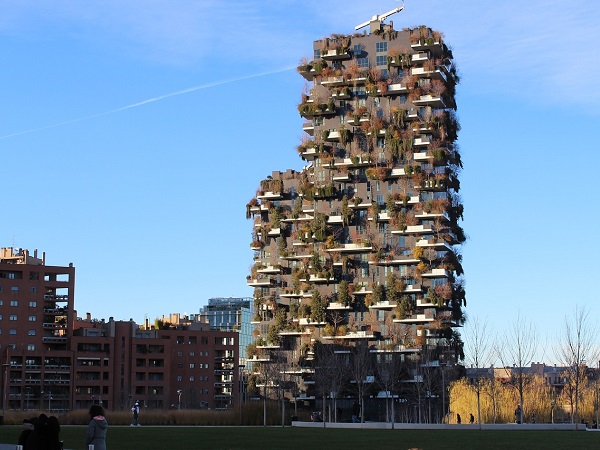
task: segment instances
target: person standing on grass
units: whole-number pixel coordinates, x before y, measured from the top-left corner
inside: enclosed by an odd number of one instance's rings
[[[104,411],[102,406],[94,404],[90,407],[89,414],[91,419],[89,423],[86,438],[86,446],[94,445],[94,450],[106,450],[106,436],[108,425],[106,418],[104,416]]]
[[[139,405],[139,401],[136,401],[133,407],[132,408],[132,413],[133,417],[132,421],[131,426],[139,426],[139,414],[140,410]]]

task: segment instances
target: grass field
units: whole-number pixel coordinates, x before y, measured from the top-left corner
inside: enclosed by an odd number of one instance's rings
[[[467,430],[359,430],[286,428],[276,427],[178,427],[153,426],[139,427],[114,426],[109,428],[107,443],[108,450],[142,450],[249,449],[273,449],[296,450],[319,449],[335,450],[340,449],[387,449],[404,450],[414,448],[429,450],[441,449],[446,450],[482,449],[486,450],[545,449],[600,449],[600,433],[565,431],[489,431]],[[87,450],[84,445],[85,426],[62,426],[61,436],[66,448],[76,450]],[[16,443],[20,430],[20,426],[1,426],[0,431],[0,443]]]

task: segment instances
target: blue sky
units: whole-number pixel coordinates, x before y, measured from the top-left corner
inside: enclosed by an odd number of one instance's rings
[[[401,4],[393,1],[312,1],[87,0],[4,0],[0,20],[2,70],[0,74],[0,147],[3,177],[1,244],[45,251],[48,265],[74,264],[77,268],[76,305],[79,314],[140,321],[172,312],[193,313],[214,296],[251,296],[244,279],[252,262],[251,222],[245,220],[245,204],[253,197],[260,180],[275,170],[303,167],[295,149],[303,132],[296,108],[305,81],[293,69],[302,57],[311,55],[312,41],[333,33],[353,33],[354,26]],[[396,28],[425,24],[443,32],[452,48],[462,77],[457,99],[462,130],[459,137],[464,165],[461,193],[465,204],[464,228],[469,238],[463,250],[469,316],[487,317],[493,332],[502,332],[518,311],[535,322],[542,334],[551,336],[576,304],[588,306],[595,321],[600,311],[595,301],[595,277],[600,272],[599,245],[592,229],[600,218],[596,198],[600,158],[594,136],[600,117],[598,113],[600,60],[597,45],[600,4],[591,0],[504,2],[407,0],[406,10],[392,17]],[[163,96],[167,97],[134,107],[126,107]],[[191,87],[189,92],[168,96]]]

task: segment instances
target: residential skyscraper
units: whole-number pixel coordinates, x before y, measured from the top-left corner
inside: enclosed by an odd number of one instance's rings
[[[305,164],[301,170],[276,171],[261,182],[255,197],[247,204],[247,217],[253,219],[254,262],[247,284],[254,287],[254,320],[259,336],[249,353],[261,366],[254,384],[281,388],[285,384],[277,374],[289,374],[294,381],[292,390],[309,399],[315,394],[315,352],[328,344],[340,355],[367,347],[375,362],[395,357],[405,363],[404,382],[423,382],[422,368],[454,365],[462,356],[462,341],[455,329],[464,321],[465,292],[463,288],[460,245],[466,239],[460,224],[463,208],[459,194],[459,172],[462,165],[456,141],[459,126],[455,113],[455,88],[458,78],[451,51],[444,41],[442,34],[424,26],[398,31],[377,17],[366,24],[370,29],[349,35],[335,34],[314,42],[312,59],[303,61],[297,70],[308,82],[297,110],[305,120],[302,126],[305,135],[297,149]],[[342,359],[346,365],[352,365],[352,356]],[[373,379],[377,370],[369,369],[368,375]]]

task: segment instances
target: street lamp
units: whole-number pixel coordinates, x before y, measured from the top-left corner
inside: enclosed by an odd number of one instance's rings
[[[181,390],[177,390],[178,398],[178,409],[181,410],[181,396],[183,391]]]
[[[243,365],[238,365],[239,370],[238,374],[239,378],[239,411],[240,425],[242,425],[242,407],[244,391],[244,376],[243,371],[245,367],[245,365],[241,364]]]

